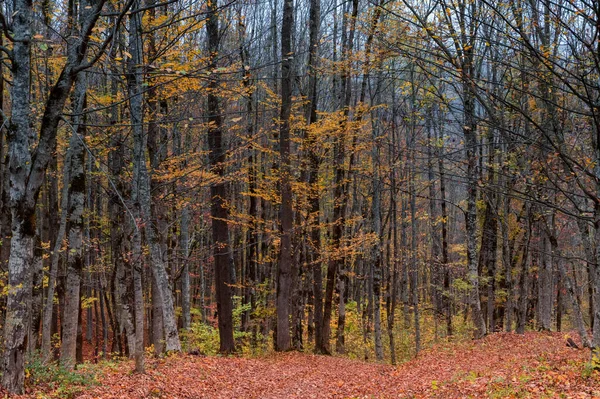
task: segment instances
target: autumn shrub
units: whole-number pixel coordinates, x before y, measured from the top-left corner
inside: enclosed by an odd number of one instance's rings
[[[232,314],[233,318],[234,327],[236,327],[234,330],[234,339],[236,343],[236,349],[243,354],[247,354],[250,350],[252,334],[248,331],[243,331],[238,328],[241,326],[242,315],[247,312],[251,311],[251,304],[249,303],[244,304],[241,296],[233,296],[233,305],[234,305]]]
[[[218,328],[202,322],[195,322],[191,324],[190,329],[182,331],[181,336],[184,350],[189,352],[192,351],[196,351],[201,354],[206,355],[216,355],[219,350],[219,337]]]
[[[216,355],[219,351],[219,334],[218,329],[215,323],[193,322],[189,330],[183,330],[180,335],[183,341],[184,350],[188,351],[196,351],[201,354],[206,355]],[[241,318],[243,313],[249,311],[251,307],[250,304],[243,304],[240,296],[233,296],[233,303],[234,307],[232,312],[233,318],[233,323],[236,328],[234,330],[234,337],[237,351],[244,355],[249,354],[254,354],[257,348],[251,348],[252,334],[250,331],[242,331],[238,328],[241,324]],[[263,340],[262,334],[258,333],[255,338],[259,341]]]
[[[374,353],[374,345],[370,335],[365,343],[363,339],[363,325],[362,316],[358,310],[357,304],[355,301],[351,301],[346,304],[345,337],[345,348],[347,356],[354,359],[364,359],[365,354],[369,354]],[[337,330],[337,317],[335,317],[336,323],[334,332]]]
[[[364,335],[364,323],[362,312],[355,301],[350,301],[346,304],[345,335],[345,355],[353,359],[370,360],[375,360],[374,330],[373,321],[369,320],[366,341]],[[397,306],[395,314],[395,322],[393,332],[397,363],[402,363],[415,357],[414,315],[411,308],[408,309],[409,313],[407,318],[403,315],[404,310],[402,306]],[[449,339],[445,334],[445,323],[441,320],[435,320],[433,311],[429,309],[422,309],[420,316],[421,349],[427,349],[433,345]],[[470,340],[472,336],[473,326],[470,319],[464,320],[464,315],[459,312],[453,319],[453,335],[450,339],[454,342],[466,340]],[[384,348],[385,362],[390,362],[390,342],[387,327],[387,312],[382,303],[381,314],[382,341]],[[331,348],[335,350],[338,317],[336,312],[332,317]],[[308,343],[305,347],[312,351],[312,344]]]
[[[67,398],[74,397],[88,386],[97,384],[97,369],[88,363],[81,365],[75,370],[70,370],[62,366],[55,361],[44,363],[39,352],[35,352],[28,357],[25,369],[26,386],[33,387],[40,390],[47,390],[52,392],[54,397]]]

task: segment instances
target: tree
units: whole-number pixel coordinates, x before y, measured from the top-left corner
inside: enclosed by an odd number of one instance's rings
[[[230,264],[229,244],[227,197],[225,182],[221,180],[211,185],[211,204],[213,251],[215,262],[215,280],[217,299],[217,309],[219,326],[220,348],[220,353],[231,353],[235,351],[235,343],[233,337],[233,332]],[[214,173],[222,180],[224,175],[225,147],[222,132],[222,111],[218,95],[219,85],[218,74],[209,81],[207,99],[208,125],[208,140],[210,153],[209,158]],[[206,28],[210,63],[209,68],[217,73],[217,60],[219,56],[219,47],[220,39],[218,5],[216,1],[209,3],[209,14],[207,18]]]
[[[291,183],[292,177],[290,159],[290,120],[293,76],[291,67],[293,54],[291,45],[294,13],[292,0],[284,0],[283,15],[283,21],[281,27],[281,93],[280,130],[279,134],[281,202],[280,215],[281,227],[280,250],[277,275],[277,331],[276,350],[281,351],[287,351],[291,346],[289,319],[289,307],[292,275],[294,268],[292,264],[292,253],[291,240],[293,216]]]
[[[69,248],[67,260],[67,267],[65,313],[65,319],[63,323],[63,335],[61,351],[61,364],[68,368],[73,368],[76,360],[76,352],[77,330],[79,322],[80,304],[80,291],[84,260],[83,255],[83,217],[85,201],[85,150],[83,141],[85,137],[85,122],[82,117],[85,104],[85,94],[87,83],[83,74],[78,77],[75,87],[75,118],[70,146],[71,151],[68,192],[68,236]]]
[[[12,217],[11,254],[9,260],[9,285],[15,288],[8,295],[5,328],[5,346],[2,385],[12,393],[22,393],[24,377],[24,354],[28,325],[32,286],[33,254],[35,238],[35,209],[46,169],[54,151],[58,126],[66,102],[77,75],[97,61],[113,36],[108,36],[99,51],[90,61],[86,59],[90,37],[99,18],[105,2],[101,0],[94,0],[84,4],[79,23],[70,25],[65,63],[59,76],[48,96],[39,130],[39,137],[34,133],[31,122],[30,71],[30,59],[32,44],[32,3],[25,0],[14,0],[13,5],[13,19],[9,26],[12,31],[13,50],[3,50],[10,56],[13,85],[11,92],[12,110],[8,127],[9,169],[8,177],[10,184],[8,208]],[[131,3],[126,3],[123,8],[128,9]]]

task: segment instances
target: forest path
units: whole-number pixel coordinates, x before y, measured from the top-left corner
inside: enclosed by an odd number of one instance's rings
[[[497,333],[479,341],[440,344],[422,353],[418,358],[396,367],[341,358],[297,353],[274,354],[260,358],[177,356],[147,362],[147,373],[143,375],[131,374],[132,364],[125,361],[115,369],[106,371],[98,386],[90,387],[77,397],[82,399],[103,398],[194,398],[227,399],[350,398],[480,398],[484,397],[501,398],[520,397],[543,398],[600,398],[600,372],[585,374],[584,363],[590,352],[565,347],[565,333],[528,333],[524,335]]]

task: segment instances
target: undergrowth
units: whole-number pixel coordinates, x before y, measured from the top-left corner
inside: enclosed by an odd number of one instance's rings
[[[44,363],[39,352],[35,352],[28,357],[25,369],[25,383],[26,389],[31,390],[37,393],[36,397],[41,398],[73,398],[87,387],[98,384],[100,371],[106,367],[106,362],[96,364],[86,363],[78,365],[76,370],[70,370],[62,366],[56,361]],[[52,392],[47,394],[43,392]]]

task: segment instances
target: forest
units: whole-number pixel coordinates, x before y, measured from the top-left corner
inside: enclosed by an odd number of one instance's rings
[[[495,362],[476,351],[486,349],[520,360],[557,361],[545,369],[570,371],[544,383],[523,382],[530,396],[509,392],[492,397],[558,397],[560,378],[581,389],[582,397],[600,397],[600,181],[600,0],[1,0],[0,5],[0,314],[2,392],[19,395],[56,387],[41,377],[54,370],[68,386],[91,364],[101,364],[157,382],[157,366],[185,373],[187,361],[234,379],[243,367],[266,367],[264,376],[311,364],[333,385],[319,397],[480,397],[448,376],[444,383],[432,368],[422,391],[383,392],[383,386],[399,388],[399,373],[427,368],[425,360],[453,363]],[[156,387],[138,397],[292,397],[292,393],[176,393]],[[341,374],[354,368],[383,378],[362,392]],[[463,382],[496,387],[499,381],[465,368]],[[440,348],[471,354],[471,358],[448,361]]]

